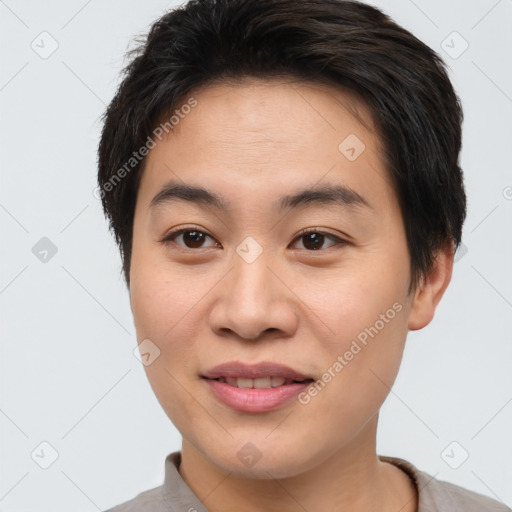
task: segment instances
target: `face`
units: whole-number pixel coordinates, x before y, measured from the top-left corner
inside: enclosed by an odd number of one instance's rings
[[[158,357],[144,368],[159,402],[185,440],[221,469],[254,478],[285,477],[304,472],[344,449],[348,450],[370,421],[375,418],[398,373],[407,332],[413,322],[415,293],[407,294],[410,280],[408,249],[400,210],[368,111],[350,95],[324,85],[251,80],[235,86],[217,84],[191,94],[197,103],[179,119],[179,126],[150,150],[139,188],[135,212],[129,293],[139,343],[148,339]],[[264,362],[280,363],[315,381],[281,386],[282,396],[263,390],[238,391],[237,407],[228,404],[214,390],[231,384],[213,383],[202,377],[216,365],[230,362],[253,364]],[[200,187],[218,198],[218,202],[177,193],[173,185]],[[260,458],[252,467],[241,455],[246,452]]]

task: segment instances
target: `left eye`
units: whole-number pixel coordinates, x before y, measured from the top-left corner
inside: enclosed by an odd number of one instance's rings
[[[331,234],[313,229],[301,232],[296,239],[304,239],[303,246],[307,249],[318,250],[323,244],[326,239],[334,240],[334,242],[331,246],[339,244],[344,244],[345,242],[341,239]],[[307,244],[310,247],[306,247]]]

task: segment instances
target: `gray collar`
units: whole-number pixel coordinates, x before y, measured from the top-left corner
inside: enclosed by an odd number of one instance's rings
[[[483,512],[512,512],[502,503],[486,496],[445,481],[436,480],[434,476],[419,470],[411,463],[401,458],[379,455],[381,461],[393,464],[406,473],[417,488],[419,497],[418,512]],[[173,510],[177,510],[171,505],[180,504],[179,512],[209,512],[183,479],[178,471],[181,461],[181,450],[169,454],[165,460],[165,480],[161,488],[163,501]]]

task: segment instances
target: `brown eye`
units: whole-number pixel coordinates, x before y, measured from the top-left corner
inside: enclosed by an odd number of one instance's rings
[[[309,233],[302,236],[304,248],[308,249],[316,250],[322,247],[325,240],[325,236],[320,233]]]
[[[167,243],[171,242],[176,243],[175,241],[178,237],[182,237],[182,243],[178,243],[180,246],[191,249],[196,249],[206,247],[212,247],[210,246],[204,246],[205,238],[211,238],[208,234],[196,229],[187,228],[183,228],[169,234],[162,242]]]
[[[345,241],[333,235],[315,229],[305,230],[306,231],[301,232],[297,238],[297,240],[303,240],[303,248],[309,251],[319,250],[326,247],[322,247],[326,240],[326,239],[330,239],[335,242],[329,247],[336,245],[342,245],[346,243]]]
[[[205,234],[199,231],[186,231],[182,233],[184,242],[187,247],[194,248],[200,247],[204,244]]]

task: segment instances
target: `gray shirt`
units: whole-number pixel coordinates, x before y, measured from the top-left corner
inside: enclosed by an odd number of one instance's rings
[[[409,462],[401,458],[378,455],[381,461],[391,463],[395,465],[405,472],[416,486],[419,498],[418,512],[512,512],[510,508],[498,501],[483,495],[448,482],[437,480],[429,474],[419,470]],[[178,470],[181,460],[181,451],[176,451],[168,455],[165,460],[165,477],[163,485],[140,493],[131,499],[105,512],[209,512],[182,478]]]

